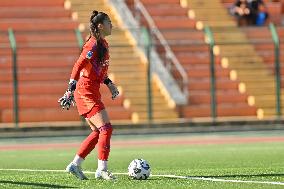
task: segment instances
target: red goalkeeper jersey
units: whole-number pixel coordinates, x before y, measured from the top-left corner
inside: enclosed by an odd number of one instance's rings
[[[109,59],[108,44],[105,39],[102,39],[103,44],[107,49],[105,55],[101,64],[98,63],[97,46],[95,37],[91,37],[86,43],[83,48],[83,50],[80,56],[74,66],[72,71],[71,78],[77,81],[76,89],[74,94],[77,107],[79,114],[82,115],[89,112],[94,106],[100,110],[105,108],[102,102],[101,103],[100,85],[104,80],[107,76],[107,74],[109,63]]]

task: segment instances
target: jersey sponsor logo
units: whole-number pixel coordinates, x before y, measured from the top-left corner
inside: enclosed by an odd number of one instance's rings
[[[86,56],[87,59],[91,59],[93,54],[93,52],[92,51],[88,51],[86,55]]]

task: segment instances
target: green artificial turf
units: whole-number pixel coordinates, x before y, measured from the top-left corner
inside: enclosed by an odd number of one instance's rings
[[[133,146],[129,147],[125,146],[117,146],[112,148],[111,155],[109,161],[109,169],[115,173],[126,173],[128,165],[134,158],[141,158],[146,159],[150,164],[153,175],[171,175],[195,177],[205,177],[230,180],[284,182],[284,143],[260,143],[238,144],[190,145],[163,145]],[[80,181],[73,176],[63,172],[28,172],[1,170],[0,175],[0,188],[106,188],[104,189],[113,188],[117,189],[122,188],[158,188],[162,189],[171,188],[243,188],[251,189],[266,188],[284,188],[284,185],[278,185],[255,183],[249,183],[217,182],[200,180],[173,178],[154,176],[142,181],[129,179],[127,175],[116,175],[118,180],[114,181],[95,180],[94,174],[86,174],[90,179],[86,181]],[[66,166],[72,159],[77,149],[53,149],[43,150],[18,150],[0,151],[0,169],[29,169],[52,170],[64,170]],[[97,165],[96,152],[92,152],[83,165],[83,169],[89,171],[95,171]]]

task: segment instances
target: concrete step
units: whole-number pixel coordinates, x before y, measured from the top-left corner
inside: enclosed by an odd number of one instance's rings
[[[211,85],[209,79],[202,81],[199,80],[195,81],[190,80],[189,83],[188,88],[189,86],[189,91],[193,90],[196,91],[208,91],[209,93]],[[228,79],[220,79],[216,81],[216,86],[217,90],[222,90],[238,89],[239,83],[238,81],[232,81]]]
[[[216,21],[220,20],[220,16],[219,14],[213,15],[211,15],[209,16],[204,13],[202,13],[195,11],[194,14],[195,12],[195,17],[197,20],[204,21]],[[232,18],[231,18],[227,17],[229,18],[224,18],[224,21],[232,21]],[[225,15],[227,15],[227,13],[222,13]]]
[[[153,113],[153,118],[157,120],[160,119],[165,120],[176,119],[178,116],[176,114],[166,113],[164,111],[160,112],[157,111]],[[147,120],[148,118],[148,112],[141,112],[137,115],[139,115],[139,120],[144,121],[142,120]]]
[[[141,72],[139,73],[132,73],[127,75],[123,74],[115,74],[117,79],[117,80],[121,81],[125,81],[134,80],[132,81],[139,80],[146,80],[146,75],[143,74],[145,73],[141,73]]]
[[[217,43],[218,47],[222,48],[223,51],[231,51],[229,50],[233,51],[231,50],[236,51],[243,51],[250,50],[248,51],[254,50],[254,47],[248,43],[250,42],[247,41],[247,39],[244,40],[246,40],[246,44],[238,43],[240,44],[236,43],[235,44],[231,42],[232,43],[218,44]],[[234,38],[230,39],[233,40],[234,40]]]
[[[154,5],[145,5],[145,6],[147,10],[151,16],[186,16],[188,11],[186,8],[182,8],[179,4],[168,5],[166,4],[162,4],[158,6]]]
[[[233,117],[234,116],[256,116],[256,111],[258,110],[254,107],[251,107],[244,103],[242,104],[231,104],[221,105],[217,106],[217,115],[221,117],[229,116]],[[212,115],[211,112],[210,105],[199,105],[195,106],[189,106],[184,108],[183,113],[187,118],[204,117],[209,117]]]
[[[247,103],[247,98],[249,97],[245,94],[241,94],[235,91],[236,92],[229,92],[217,93],[216,96],[216,100],[217,104],[234,103]],[[189,104],[191,105],[195,105],[210,104],[211,102],[211,96],[208,92],[207,94],[201,94],[189,95]]]
[[[205,25],[210,25],[212,28],[217,27],[225,27],[223,26],[230,27],[235,27],[238,25],[233,21],[229,20],[222,22],[224,21],[220,21],[216,20],[218,21],[203,21]]]
[[[123,60],[123,61],[127,59],[134,61],[134,60],[138,61],[136,60],[140,60],[140,54],[139,56],[138,52],[134,53],[124,54],[119,55],[121,54],[117,54],[111,55],[111,59]]]
[[[140,106],[145,105],[149,104],[148,103],[148,100],[146,92],[144,96],[143,97],[143,93],[142,95],[133,96],[132,98],[136,100],[131,102],[133,103],[132,104],[137,106],[142,105]],[[165,105],[164,103],[165,101],[161,95],[157,94],[153,94],[152,101],[153,104],[161,105]]]
[[[248,50],[247,52],[243,51],[234,52],[227,50],[220,50],[220,55],[224,57],[232,57],[236,56],[241,57],[250,57],[257,56],[254,50],[250,49],[252,50]]]
[[[264,79],[265,79],[266,76],[268,80],[268,78],[271,79],[271,75],[269,73],[267,69],[260,69],[254,70],[254,72],[251,71],[253,70],[247,70],[241,69],[243,70],[238,70],[238,72],[237,73],[240,78],[255,78],[255,79],[261,76],[263,80]]]
[[[253,63],[258,62],[258,63],[262,62],[262,58],[260,57],[255,56],[251,57],[236,57],[238,56],[234,57],[233,56],[231,57],[227,57],[229,60],[229,62],[240,63],[244,63],[242,64],[249,63]]]
[[[213,11],[215,10],[217,14],[218,10],[222,10],[224,9],[223,5],[219,2],[215,1],[217,2],[212,1],[212,3],[210,0],[210,3],[202,1],[196,1],[188,0],[188,1],[189,8],[191,8],[195,10],[202,9],[207,9]]]
[[[132,89],[134,90],[129,89],[127,90],[125,90],[125,94],[124,95],[128,98],[133,99],[133,103],[135,101],[137,101],[138,104],[140,100],[142,102],[147,102],[148,95],[147,90],[142,90]],[[156,92],[157,90],[153,91],[152,90],[152,95],[153,99],[156,99],[153,101],[162,102],[158,99],[164,100],[164,98],[160,93]]]
[[[121,66],[112,66],[116,63],[114,62],[113,61],[113,65],[110,66],[109,71],[110,72],[116,72],[114,73],[118,75],[120,74],[124,74],[124,75],[130,72],[133,73],[140,73],[142,72],[137,69],[140,69],[146,73],[146,67],[142,65],[140,65],[137,67],[132,66],[128,66],[128,67],[129,68],[125,69],[127,65],[123,66],[125,67]]]
[[[216,8],[204,8],[201,6],[196,6],[191,8],[191,7],[190,3],[189,6],[192,10],[193,8],[194,13],[195,11],[197,15],[198,14],[205,15],[207,12],[208,17],[210,15],[216,15],[220,14],[222,17],[226,15],[227,17],[228,15],[228,13],[226,9]]]
[[[259,91],[273,89],[275,88],[275,81],[267,80],[265,81],[264,79],[262,85],[256,85],[256,83],[248,80],[245,85],[246,85],[248,89],[256,90]],[[275,90],[271,91],[272,92]]]
[[[247,86],[246,90],[248,94],[253,94],[258,96],[267,95],[275,95],[275,88],[270,86],[265,86],[265,85],[260,87],[258,86],[257,88],[257,85],[253,84],[252,87]]]
[[[183,17],[173,17],[169,16],[167,17],[153,17],[153,19],[157,27],[161,29],[178,29],[176,28],[183,29],[191,29],[195,28],[196,24],[196,21],[194,20],[189,19],[187,16]]]
[[[276,101],[275,96],[271,98],[268,98],[262,97],[256,98],[256,102],[255,102],[257,107],[261,107],[263,109],[275,109],[276,107]],[[281,102],[281,106],[284,107],[284,103],[282,100]],[[282,98],[283,100],[283,97]]]
[[[265,108],[267,109],[263,109],[264,113],[264,117],[272,117],[277,116],[277,112],[276,108]],[[281,108],[282,116],[284,112],[284,107],[282,110]]]
[[[171,108],[166,105],[162,104],[152,104],[152,111],[156,112],[160,112],[158,111],[162,112],[167,109],[169,109]],[[148,110],[148,105],[146,104],[142,104],[140,105],[135,105],[135,110],[136,108],[137,112],[147,112]],[[170,112],[171,111],[167,112],[170,113]]]
[[[240,32],[235,32],[225,33],[221,32],[223,33],[215,33],[217,32],[213,33],[213,36],[215,40],[225,39],[229,39],[231,40],[236,39],[241,40],[239,39],[243,40],[247,40],[246,35]]]
[[[267,66],[263,65],[265,64],[254,63],[246,64],[230,63],[229,61],[228,68],[235,70],[243,71],[241,70],[251,71],[266,70],[267,72]]]
[[[274,81],[273,78],[269,77],[259,77],[261,76],[257,77],[241,76],[240,76],[237,78],[241,81],[242,81],[249,86],[250,85],[256,84],[258,83],[259,85],[260,81],[262,85],[273,86],[274,84],[273,85]]]
[[[190,9],[188,13],[190,17],[190,14],[194,14],[196,20],[205,21],[210,20],[214,20],[218,18],[217,15],[221,17],[223,17],[227,20],[225,21],[231,21],[232,19],[227,17],[228,13],[221,10],[218,14],[208,14],[207,10],[208,11],[210,11],[210,9],[198,10],[194,9],[191,11]],[[209,18],[207,17],[211,17],[211,19],[207,19]],[[213,27],[212,29],[214,29]],[[213,33],[215,33],[214,31]]]
[[[168,5],[176,5],[180,3],[180,1],[178,0],[141,0],[141,2],[145,5],[159,5],[163,4]]]
[[[15,30],[22,31],[40,31],[59,30],[73,30],[77,28],[78,27],[78,23],[69,19],[61,18],[59,19],[44,19],[44,21],[41,19],[1,19],[0,24],[0,29],[2,30],[6,30],[11,27]],[[25,27],[21,26],[25,25]]]
[[[0,16],[2,19],[11,18],[15,18],[19,19],[26,18],[43,18],[41,19],[48,18],[71,18],[72,12],[69,10],[65,10],[63,6],[52,6],[44,7],[44,5],[41,5],[43,6],[39,8],[29,7],[19,7],[21,6],[13,7],[8,7],[10,8],[0,6]]]
[[[131,56],[131,55],[127,58],[126,56],[122,56],[120,57],[117,55],[116,57],[112,57],[111,55],[110,60],[111,62],[115,61],[116,63],[112,65],[115,66],[125,66],[129,65],[127,66],[133,65],[137,66],[141,64],[141,57],[137,56],[139,55]],[[142,64],[143,66],[143,63]]]
[[[24,2],[20,0],[16,0],[10,1],[4,0],[6,1],[0,1],[0,6],[3,7],[47,7],[62,6],[62,8],[64,4],[64,0],[60,0],[46,1],[40,2],[42,1],[32,0],[28,0],[24,1]]]

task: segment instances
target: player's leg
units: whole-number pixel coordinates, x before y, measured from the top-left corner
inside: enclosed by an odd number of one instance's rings
[[[99,131],[94,124],[90,123],[92,122],[88,120],[90,119],[86,119],[86,121],[89,125],[92,130],[92,131],[86,139],[82,142],[78,151],[77,152],[77,156],[78,156],[81,158],[78,162],[80,166],[82,161],[80,161],[80,160],[84,160],[89,153],[93,150],[98,142],[99,136]]]
[[[113,129],[111,124],[107,113],[105,109],[104,109],[99,112],[91,117],[90,120],[97,127],[99,131],[98,150],[98,168],[96,172],[96,178],[100,178],[110,180],[115,178],[108,170],[108,166],[107,166],[110,149],[110,141]]]
[[[98,141],[99,135],[99,131],[96,127],[96,126],[91,123],[87,118],[86,121],[89,125],[91,127],[92,131],[86,139],[82,142],[80,147],[72,162],[67,166],[66,171],[70,173],[71,173],[77,177],[82,180],[87,179],[87,178],[83,173],[81,167],[81,165],[86,157],[95,147]]]

